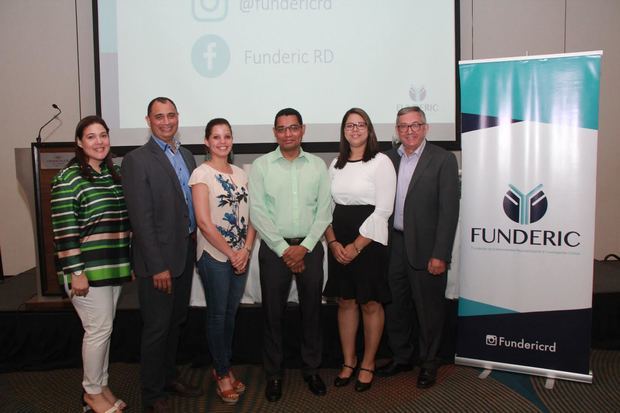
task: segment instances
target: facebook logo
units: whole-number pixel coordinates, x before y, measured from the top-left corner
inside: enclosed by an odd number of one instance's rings
[[[226,42],[220,37],[216,35],[205,35],[197,40],[192,49],[192,63],[196,71],[201,75],[208,78],[214,78],[219,76],[225,72],[230,62],[230,51]]]

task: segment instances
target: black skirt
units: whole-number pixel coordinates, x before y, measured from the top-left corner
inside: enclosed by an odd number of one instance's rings
[[[340,297],[346,299],[355,299],[359,305],[374,301],[385,303],[391,301],[391,296],[387,279],[388,265],[388,248],[380,243],[373,241],[348,265],[343,265],[337,262],[330,250],[328,258],[328,278],[323,295],[327,297]],[[332,225],[337,241],[345,246],[354,241],[359,234],[359,229],[363,222],[373,213],[375,206],[371,205],[356,205],[348,206],[336,204],[333,214]]]

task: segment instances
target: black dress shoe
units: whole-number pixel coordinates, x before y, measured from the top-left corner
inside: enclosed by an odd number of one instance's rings
[[[376,376],[381,377],[390,377],[402,372],[412,371],[412,366],[409,364],[403,364],[397,363],[393,360],[385,365],[376,369]]]
[[[334,380],[334,386],[337,387],[343,387],[349,384],[350,381],[352,377],[355,373],[357,369],[357,366],[354,367],[344,364],[342,366],[343,370],[345,368],[352,370],[351,374],[347,377],[341,378],[343,377],[337,376]]]
[[[423,389],[429,388],[435,384],[436,380],[436,369],[422,368],[419,374],[417,381],[417,387]]]
[[[164,388],[165,391],[172,395],[183,397],[199,397],[204,394],[200,388],[199,388],[183,382],[178,379],[174,381],[167,384]]]
[[[265,391],[265,395],[268,401],[272,402],[276,402],[281,398],[282,394],[282,380],[279,378],[272,378],[268,379]]]
[[[371,388],[372,383],[374,379],[374,374],[375,374],[374,370],[366,369],[360,366],[359,370],[369,372],[373,374],[373,377],[370,382],[361,382],[358,377],[355,384],[354,388],[356,392],[363,392]]]
[[[326,386],[321,378],[318,374],[309,375],[304,377],[304,379],[308,385],[309,390],[316,396],[322,396],[326,394]]]

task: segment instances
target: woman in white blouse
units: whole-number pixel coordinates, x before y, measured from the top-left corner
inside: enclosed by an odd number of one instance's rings
[[[323,294],[327,297],[338,297],[338,323],[344,362],[340,371],[334,382],[335,387],[347,386],[357,369],[359,371],[354,389],[359,392],[370,389],[374,377],[375,357],[384,328],[384,315],[383,304],[391,299],[387,278],[388,258],[387,244],[388,238],[388,220],[393,210],[396,185],[396,173],[388,157],[380,152],[374,128],[366,111],[353,107],[344,115],[341,126],[339,157],[333,161],[329,169],[334,207],[332,224],[326,231],[325,235],[331,253],[329,259],[329,277]],[[362,360],[358,360],[355,344],[359,321],[358,304],[361,308],[364,331],[364,350]]]
[[[213,359],[213,376],[217,383],[216,393],[225,403],[235,404],[239,399],[239,395],[245,391],[245,385],[235,377],[231,369],[232,345],[236,313],[243,294],[247,278],[246,272],[256,232],[249,223],[248,192],[248,178],[244,171],[229,162],[233,138],[230,124],[227,120],[220,118],[210,120],[205,129],[205,144],[210,158],[193,171],[189,183],[192,188],[192,195],[196,218],[199,229],[197,239],[198,255],[198,268],[207,301],[207,343]]]

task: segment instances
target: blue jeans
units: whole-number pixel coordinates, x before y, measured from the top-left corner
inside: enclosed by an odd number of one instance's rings
[[[228,374],[232,357],[232,343],[234,331],[236,313],[243,295],[247,279],[247,274],[237,275],[229,261],[221,262],[215,259],[204,251],[198,262],[198,269],[205,293],[207,308],[207,343],[213,359],[213,365],[218,376],[224,376]]]

